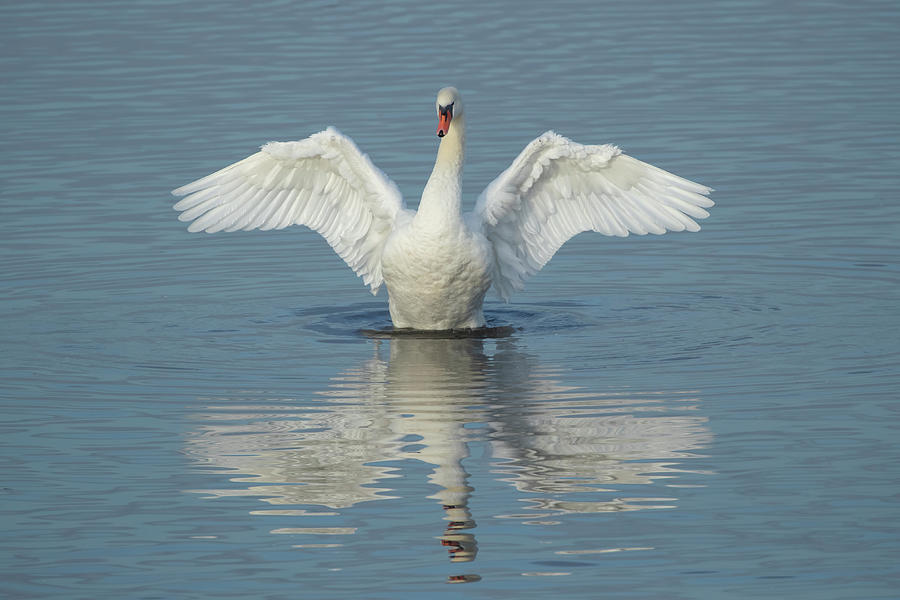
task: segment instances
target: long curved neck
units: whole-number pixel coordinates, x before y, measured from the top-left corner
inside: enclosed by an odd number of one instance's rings
[[[461,177],[464,159],[465,131],[465,117],[461,115],[452,119],[448,133],[441,140],[433,170],[424,188],[415,221],[422,223],[451,225],[461,221],[460,209],[461,201]]]

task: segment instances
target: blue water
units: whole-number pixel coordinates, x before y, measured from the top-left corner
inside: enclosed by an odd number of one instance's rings
[[[5,3],[0,9],[0,253],[0,520],[0,595],[11,598],[507,598],[897,598],[900,587],[900,404],[900,209],[897,201],[900,161],[900,10],[894,2],[822,3],[737,2],[531,3],[191,3],[154,1],[126,3]],[[317,235],[306,230],[190,235],[171,209],[169,190],[250,154],[267,140],[299,139],[332,124],[351,136],[415,206],[435,154],[433,94],[450,83],[464,93],[468,118],[467,204],[535,136],[550,128],[584,143],[615,143],[634,156],[715,188],[716,207],[700,233],[619,239],[583,234],[570,242],[510,305],[490,300],[486,314],[504,335],[482,339],[435,339],[371,334],[388,324],[385,295],[373,298]]]

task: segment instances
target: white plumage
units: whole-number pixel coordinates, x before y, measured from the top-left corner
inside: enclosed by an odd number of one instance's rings
[[[257,229],[279,229],[292,225],[305,225],[320,233],[344,260],[376,294],[382,282],[381,257],[385,242],[404,211],[402,198],[396,186],[361,153],[352,141],[333,128],[296,142],[269,142],[256,154],[172,192],[177,195],[189,194],[173,207],[182,212],[178,219],[192,222],[188,231],[216,232]]]
[[[614,236],[700,230],[694,219],[706,218],[713,203],[706,195],[712,190],[625,155],[614,145],[582,145],[549,131],[530,143],[504,172],[483,190],[472,213],[460,214],[465,121],[460,95],[454,87],[439,91],[436,106],[442,139],[433,171],[426,185],[417,212],[407,209],[397,187],[349,139],[332,127],[297,142],[271,142],[247,158],[172,192],[187,196],[174,205],[181,221],[192,221],[188,230],[209,232],[280,228],[303,224],[320,233],[375,294],[384,282],[388,289],[391,316],[395,327],[439,330],[484,326],[483,299],[491,284],[505,301],[541,269],[565,242],[579,232],[591,230]]]

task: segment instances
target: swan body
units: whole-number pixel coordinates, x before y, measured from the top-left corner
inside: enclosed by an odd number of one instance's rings
[[[301,223],[320,233],[375,294],[383,283],[388,289],[390,316],[395,327],[434,330],[484,327],[483,300],[491,285],[505,301],[549,261],[561,245],[579,232],[590,230],[613,236],[700,230],[695,220],[708,217],[710,189],[623,154],[617,147],[582,145],[549,131],[536,139],[481,193],[472,212],[461,213],[461,180],[465,141],[465,116],[459,92],[453,87],[440,89],[436,103],[441,141],[435,163],[416,212],[407,209],[397,187],[345,136],[332,127],[297,142],[269,142],[253,155],[172,192],[184,198],[174,205],[181,221],[192,221],[188,230],[208,232],[281,228]]]

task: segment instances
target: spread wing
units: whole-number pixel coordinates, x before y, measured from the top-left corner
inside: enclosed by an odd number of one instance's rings
[[[383,247],[396,221],[408,214],[398,188],[355,145],[352,140],[332,127],[300,141],[267,143],[258,152],[219,171],[173,191],[176,196],[187,196],[174,205],[181,221],[192,221],[188,230],[209,232],[260,229],[279,229],[292,225],[305,225],[320,233],[344,261],[359,275],[375,294],[382,283],[381,258]]]
[[[714,204],[707,196],[712,189],[672,174],[626,155],[613,145],[581,145],[552,132],[547,132],[530,143],[507,169],[496,178],[481,194],[472,215],[492,244],[496,258],[493,279],[497,292],[506,301],[514,291],[523,289],[525,280],[539,271],[565,242],[579,232],[593,230],[607,235],[626,236],[630,233],[642,234],[661,234],[667,231],[698,231],[700,226],[693,220],[708,217],[706,209]]]

